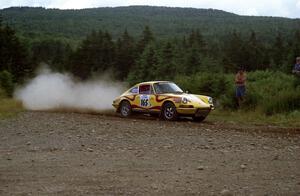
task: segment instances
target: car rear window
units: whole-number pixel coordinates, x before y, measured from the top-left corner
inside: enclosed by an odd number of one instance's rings
[[[134,87],[128,92],[135,94],[139,93],[138,92],[138,87]]]

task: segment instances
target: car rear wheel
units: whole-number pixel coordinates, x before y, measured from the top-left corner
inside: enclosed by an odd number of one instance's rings
[[[127,101],[122,101],[120,107],[120,113],[122,117],[127,117],[131,115],[132,111],[130,103]]]
[[[177,112],[176,108],[174,104],[170,102],[166,102],[168,103],[165,103],[163,107],[162,114],[163,119],[173,121],[171,120],[176,120],[177,118]]]

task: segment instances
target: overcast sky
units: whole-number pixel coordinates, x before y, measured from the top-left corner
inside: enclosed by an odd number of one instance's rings
[[[205,8],[210,8],[219,9],[238,14],[245,15],[273,16],[278,16],[294,18],[300,18],[300,0],[0,0],[0,8],[5,8],[13,6],[40,6],[48,8],[73,9],[87,8],[100,7],[114,7],[118,6],[141,5],[165,6],[176,7],[182,7]]]

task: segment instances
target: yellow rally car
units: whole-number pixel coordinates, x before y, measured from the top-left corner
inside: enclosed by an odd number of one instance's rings
[[[207,96],[184,93],[175,83],[167,81],[151,81],[140,83],[135,85],[113,101],[113,105],[121,115],[122,117],[126,117],[130,116],[132,112],[139,112],[153,114],[159,114],[162,119],[169,120],[175,120],[179,116],[188,116],[192,117],[196,121],[203,121],[209,113],[214,107],[212,98]]]

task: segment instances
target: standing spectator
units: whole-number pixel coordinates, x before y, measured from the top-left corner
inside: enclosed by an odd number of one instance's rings
[[[297,57],[296,60],[296,64],[295,64],[293,69],[292,72],[293,73],[299,76],[300,76],[300,57]]]
[[[300,86],[300,57],[296,57],[296,64],[295,64],[293,69],[292,72],[297,78],[296,77],[296,81],[295,85],[297,86]]]
[[[244,100],[244,98],[246,91],[245,82],[246,84],[246,74],[244,69],[242,68],[241,67],[238,71],[238,72],[235,77],[236,91],[236,95],[238,106],[239,107],[241,107],[241,105]]]

